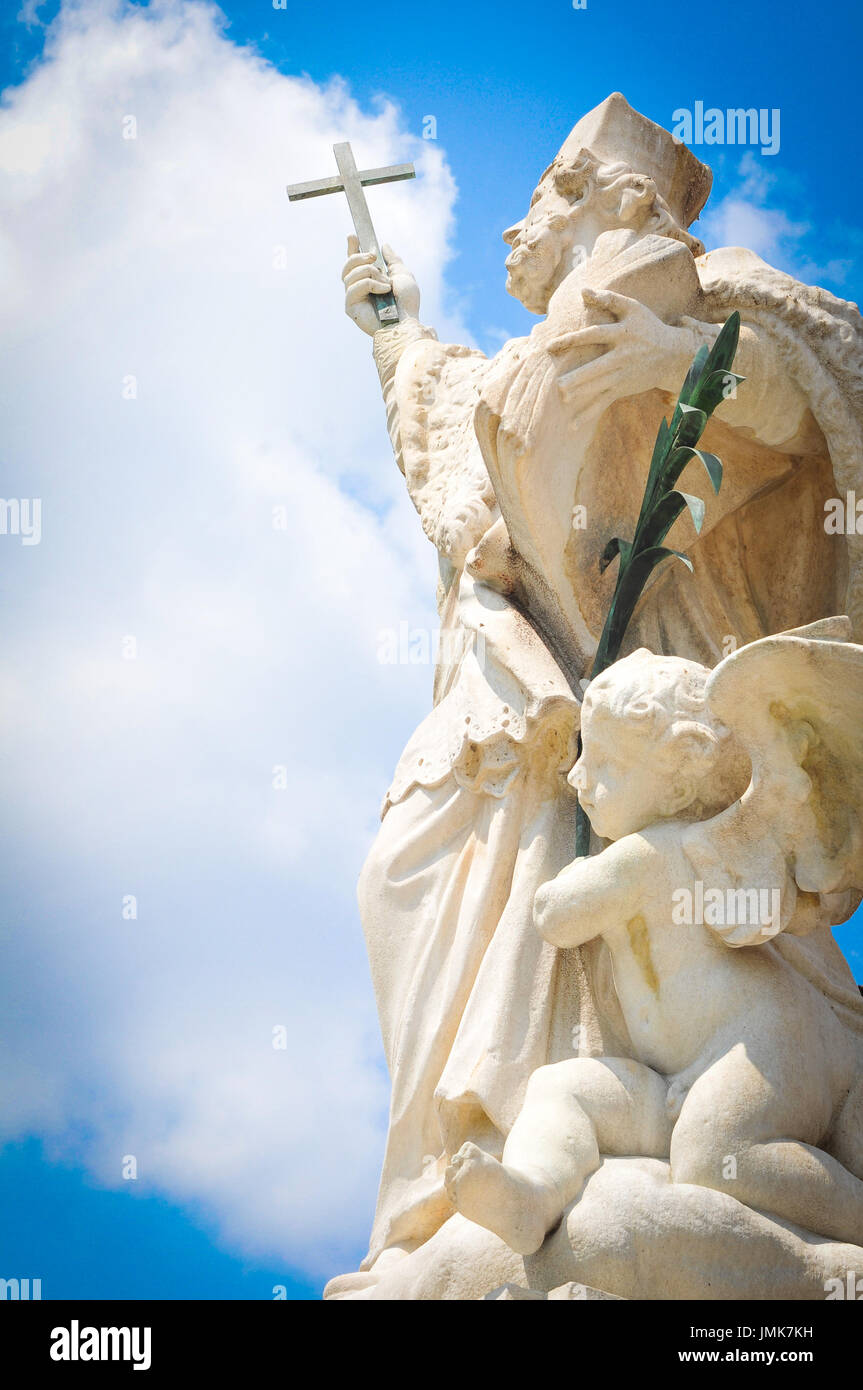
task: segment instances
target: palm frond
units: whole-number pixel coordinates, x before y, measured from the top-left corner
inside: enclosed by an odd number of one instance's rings
[[[694,458],[703,464],[715,493],[719,493],[724,469],[718,456],[696,448],[712,413],[744,378],[731,370],[739,341],[740,315],[734,311],[724,325],[711,349],[703,344],[688,371],[670,422],[663,418],[658,431],[633,541],[628,542],[616,536],[607,543],[598,562],[603,573],[617,557],[619,565],[615,588],[590,674],[592,680],[618,658],[631,617],[653,571],[668,558],[680,559],[692,571],[692,563],[686,555],[661,544],[677,519],[687,509],[697,532],[701,531],[705,515],[704,501],[676,488],[680,476]],[[589,854],[590,821],[580,805],[577,812],[576,855]]]

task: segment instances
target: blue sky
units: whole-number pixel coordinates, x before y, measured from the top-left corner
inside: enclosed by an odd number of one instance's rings
[[[852,4],[698,11],[619,0],[537,4],[315,6],[225,3],[223,30],[210,10],[168,0],[143,14],[90,0],[45,36],[59,6],[28,4],[0,18],[12,233],[3,311],[9,339],[4,494],[44,497],[44,542],[12,552],[2,581],[7,612],[5,727],[11,730],[7,850],[17,868],[4,904],[3,1016],[9,1020],[0,1122],[0,1276],[42,1277],[44,1296],[270,1297],[279,1282],[295,1297],[316,1297],[327,1274],[357,1265],[369,1225],[384,1129],[386,1086],[353,892],[380,798],[405,739],[429,703],[429,671],[381,668],[374,655],[381,628],[434,623],[432,564],[391,463],[367,347],[342,316],[339,277],[346,212],[335,198],[289,208],[283,184],[328,173],[332,139],[351,138],[362,164],[415,158],[421,179],[374,195],[377,225],[418,271],[426,316],[447,337],[491,349],[533,321],[503,290],[501,230],[522,215],[536,180],[578,116],[616,89],[666,127],[678,107],[755,107],[781,111],[780,152],[699,149],[714,167],[714,192],[698,230],[710,246],[740,240],[785,269],[857,299],[862,255],[856,126],[846,106],[859,81],[860,17]],[[302,288],[287,296],[271,253],[284,245]],[[280,502],[290,507],[290,546],[273,532],[268,514]],[[848,927],[839,936],[863,979],[858,933]],[[136,112],[141,138],[122,144],[120,119]],[[326,407],[328,373],[343,384],[339,413]],[[135,1184],[118,1177],[126,1153],[140,1156]],[[289,768],[288,795],[273,792],[271,769]],[[273,1026],[288,1028],[286,1056],[269,1045]],[[139,917],[123,920],[117,904],[135,893]],[[118,387],[132,373],[141,389],[130,404]],[[135,662],[119,655],[126,634],[139,642]],[[437,140],[422,141],[425,117],[435,117]]]
[[[331,0],[324,11],[289,0],[285,10],[257,0],[222,5],[232,42],[252,45],[282,72],[308,75],[319,84],[341,76],[364,107],[388,99],[399,104],[406,127],[419,135],[425,115],[435,115],[438,136],[458,185],[456,259],[448,277],[478,336],[492,323],[516,332],[530,319],[503,290],[499,232],[521,214],[532,192],[540,161],[554,153],[577,117],[617,88],[643,113],[669,127],[674,109],[704,106],[780,109],[782,141],[777,155],[757,159],[762,181],[756,202],[771,213],[783,268],[832,267],[819,281],[848,299],[859,295],[859,269],[863,238],[859,181],[849,174],[856,166],[858,129],[848,112],[848,94],[857,88],[862,21],[853,2],[808,6],[800,17],[781,0],[712,13],[689,13],[669,4],[640,5],[633,0],[590,0],[583,11],[562,0],[544,0],[523,11],[510,0],[477,0],[467,7],[441,0],[433,6],[382,0],[359,18],[354,4]],[[4,12],[5,83],[13,81],[41,50],[41,30],[20,25],[13,2]],[[741,149],[702,146],[715,172],[711,208],[739,190]],[[327,173],[323,170],[286,171],[288,179]],[[57,11],[56,0],[37,9],[45,19]]]

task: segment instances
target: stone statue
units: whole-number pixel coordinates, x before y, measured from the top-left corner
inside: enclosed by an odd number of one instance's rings
[[[360,905],[392,1082],[390,1125],[371,1246],[361,1272],[330,1281],[328,1298],[480,1298],[509,1283],[546,1293],[575,1280],[624,1297],[823,1297],[823,1281],[862,1261],[860,1220],[836,1224],[839,1172],[859,1187],[860,1098],[841,1108],[842,1065],[831,1083],[839,1140],[809,1116],[788,1133],[812,1147],[810,1185],[772,1205],[758,1198],[770,1176],[738,1155],[738,1185],[707,1167],[755,1132],[744,1127],[675,1170],[669,1138],[711,1083],[703,1049],[663,1041],[676,967],[668,963],[683,928],[661,932],[658,899],[629,910],[623,859],[645,825],[668,849],[667,880],[732,885],[782,891],[781,931],[737,952],[711,928],[682,967],[723,992],[736,970],[771,981],[780,1015],[801,992],[858,1063],[859,995],[828,931],[847,909],[847,888],[809,869],[771,879],[782,854],[738,862],[759,779],[745,796],[746,752],[764,754],[766,730],[730,720],[722,703],[743,670],[761,672],[761,639],[847,613],[843,636],[863,640],[861,537],[824,528],[831,500],[863,487],[861,321],[855,306],[792,280],[741,249],[707,253],[687,229],[706,201],[711,175],[692,153],[614,94],[578,123],[538,185],[526,218],[506,232],[508,289],[541,319],[528,337],[509,342],[496,357],[442,343],[418,321],[419,289],[400,259],[385,246],[386,271],[351,238],[344,273],[347,314],[372,337],[393,448],[425,531],[438,551],[442,658],[436,671],[433,709],[407,745],[384,803],[381,828],[360,880]],[[733,309],[743,320],[736,368],[747,380],[708,424],[703,446],[723,456],[726,479],[698,537],[685,517],[678,523],[696,572],[660,567],[635,612],[623,661],[582,694],[614,584],[597,562],[610,536],[632,534],[657,428],[701,343],[710,344]],[[662,684],[662,658],[677,658],[711,713],[689,716],[692,771],[672,784],[676,830],[657,777],[629,778],[620,806],[595,828],[615,844],[572,865],[576,800],[566,780],[576,759],[578,731],[614,714],[614,691],[643,668]],[[524,1135],[527,1153],[572,1122],[584,1140],[549,1200],[512,1219],[531,1228],[523,1238],[480,1192],[507,1181],[512,1142]],[[607,1077],[615,1096],[642,1077],[643,1143],[627,1158],[576,1091],[550,1102],[547,1129],[537,1124],[537,1092],[583,1062],[580,1076]],[[821,827],[810,856],[829,856],[837,832],[830,801],[801,802],[800,824]],[[782,737],[805,744],[793,658],[776,659],[788,678],[776,700],[794,714]],[[814,631],[780,648],[824,652],[841,646],[834,624],[823,649]],[[393,293],[401,321],[382,328],[371,297]],[[604,898],[599,924],[583,921],[579,884]],[[824,788],[836,784],[810,748],[789,781],[824,771]],[[860,669],[847,642],[849,698],[859,701]],[[744,1048],[729,1015],[723,1057]],[[852,819],[861,805],[859,777],[849,792]],[[591,775],[589,742],[574,780]],[[618,953],[627,954],[634,982],[621,977]],[[770,1149],[774,1116],[756,1141]],[[546,912],[568,925],[546,930]]]
[[[535,1254],[599,1164],[600,1154],[669,1158],[672,1181],[726,1190],[740,1201],[837,1240],[863,1242],[863,1001],[832,940],[831,922],[851,909],[849,890],[863,880],[863,647],[830,640],[818,625],[747,645],[711,671],[681,659],[637,651],[590,682],[582,706],[583,750],[569,778],[598,833],[613,843],[598,855],[577,859],[535,895],[536,928],[549,942],[567,948],[601,935],[612,953],[616,986],[633,1047],[631,1058],[577,1057],[538,1069],[529,1080],[524,1106],[505,1143],[502,1163],[468,1141],[447,1170],[447,1187],[459,1211],[501,1236],[520,1254]],[[698,895],[705,910],[674,913]],[[848,620],[838,620],[831,632],[847,636]],[[739,800],[732,799],[743,778],[749,785]]]

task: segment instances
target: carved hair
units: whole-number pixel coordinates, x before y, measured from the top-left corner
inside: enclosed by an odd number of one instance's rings
[[[590,683],[585,696],[585,711],[596,705],[613,718],[642,724],[659,756],[668,760],[676,780],[691,786],[692,794],[684,810],[675,810],[676,817],[699,821],[719,813],[740,797],[750,781],[750,760],[734,735],[711,713],[706,696],[706,685],[711,671],[698,663],[671,656],[658,656],[642,648],[629,656],[617,662]]]
[[[556,158],[549,171],[558,191],[575,203],[596,202],[606,211],[618,216],[627,223],[637,221],[646,230],[683,242],[696,257],[704,253],[704,244],[688,233],[675,219],[652,178],[638,173],[622,161],[604,165],[588,150],[582,150],[574,159]]]

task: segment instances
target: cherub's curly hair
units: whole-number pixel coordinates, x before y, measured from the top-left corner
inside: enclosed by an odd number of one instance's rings
[[[711,713],[706,696],[706,687],[711,671],[698,663],[673,656],[660,656],[642,648],[613,664],[590,683],[584,697],[582,722],[594,706],[614,718],[643,724],[659,756],[667,757],[677,779],[692,785],[692,798],[683,812],[676,812],[679,818],[702,820],[719,813],[741,796],[749,781],[750,766],[748,757],[734,735]]]
[[[683,242],[696,257],[704,253],[704,245],[677,222],[652,178],[638,173],[623,161],[605,165],[586,148],[573,159],[558,156],[543,176],[550,175],[558,191],[575,203],[585,203],[595,200],[605,209],[617,214],[626,214],[624,221],[633,221],[633,212],[641,212],[641,224],[646,230]]]

